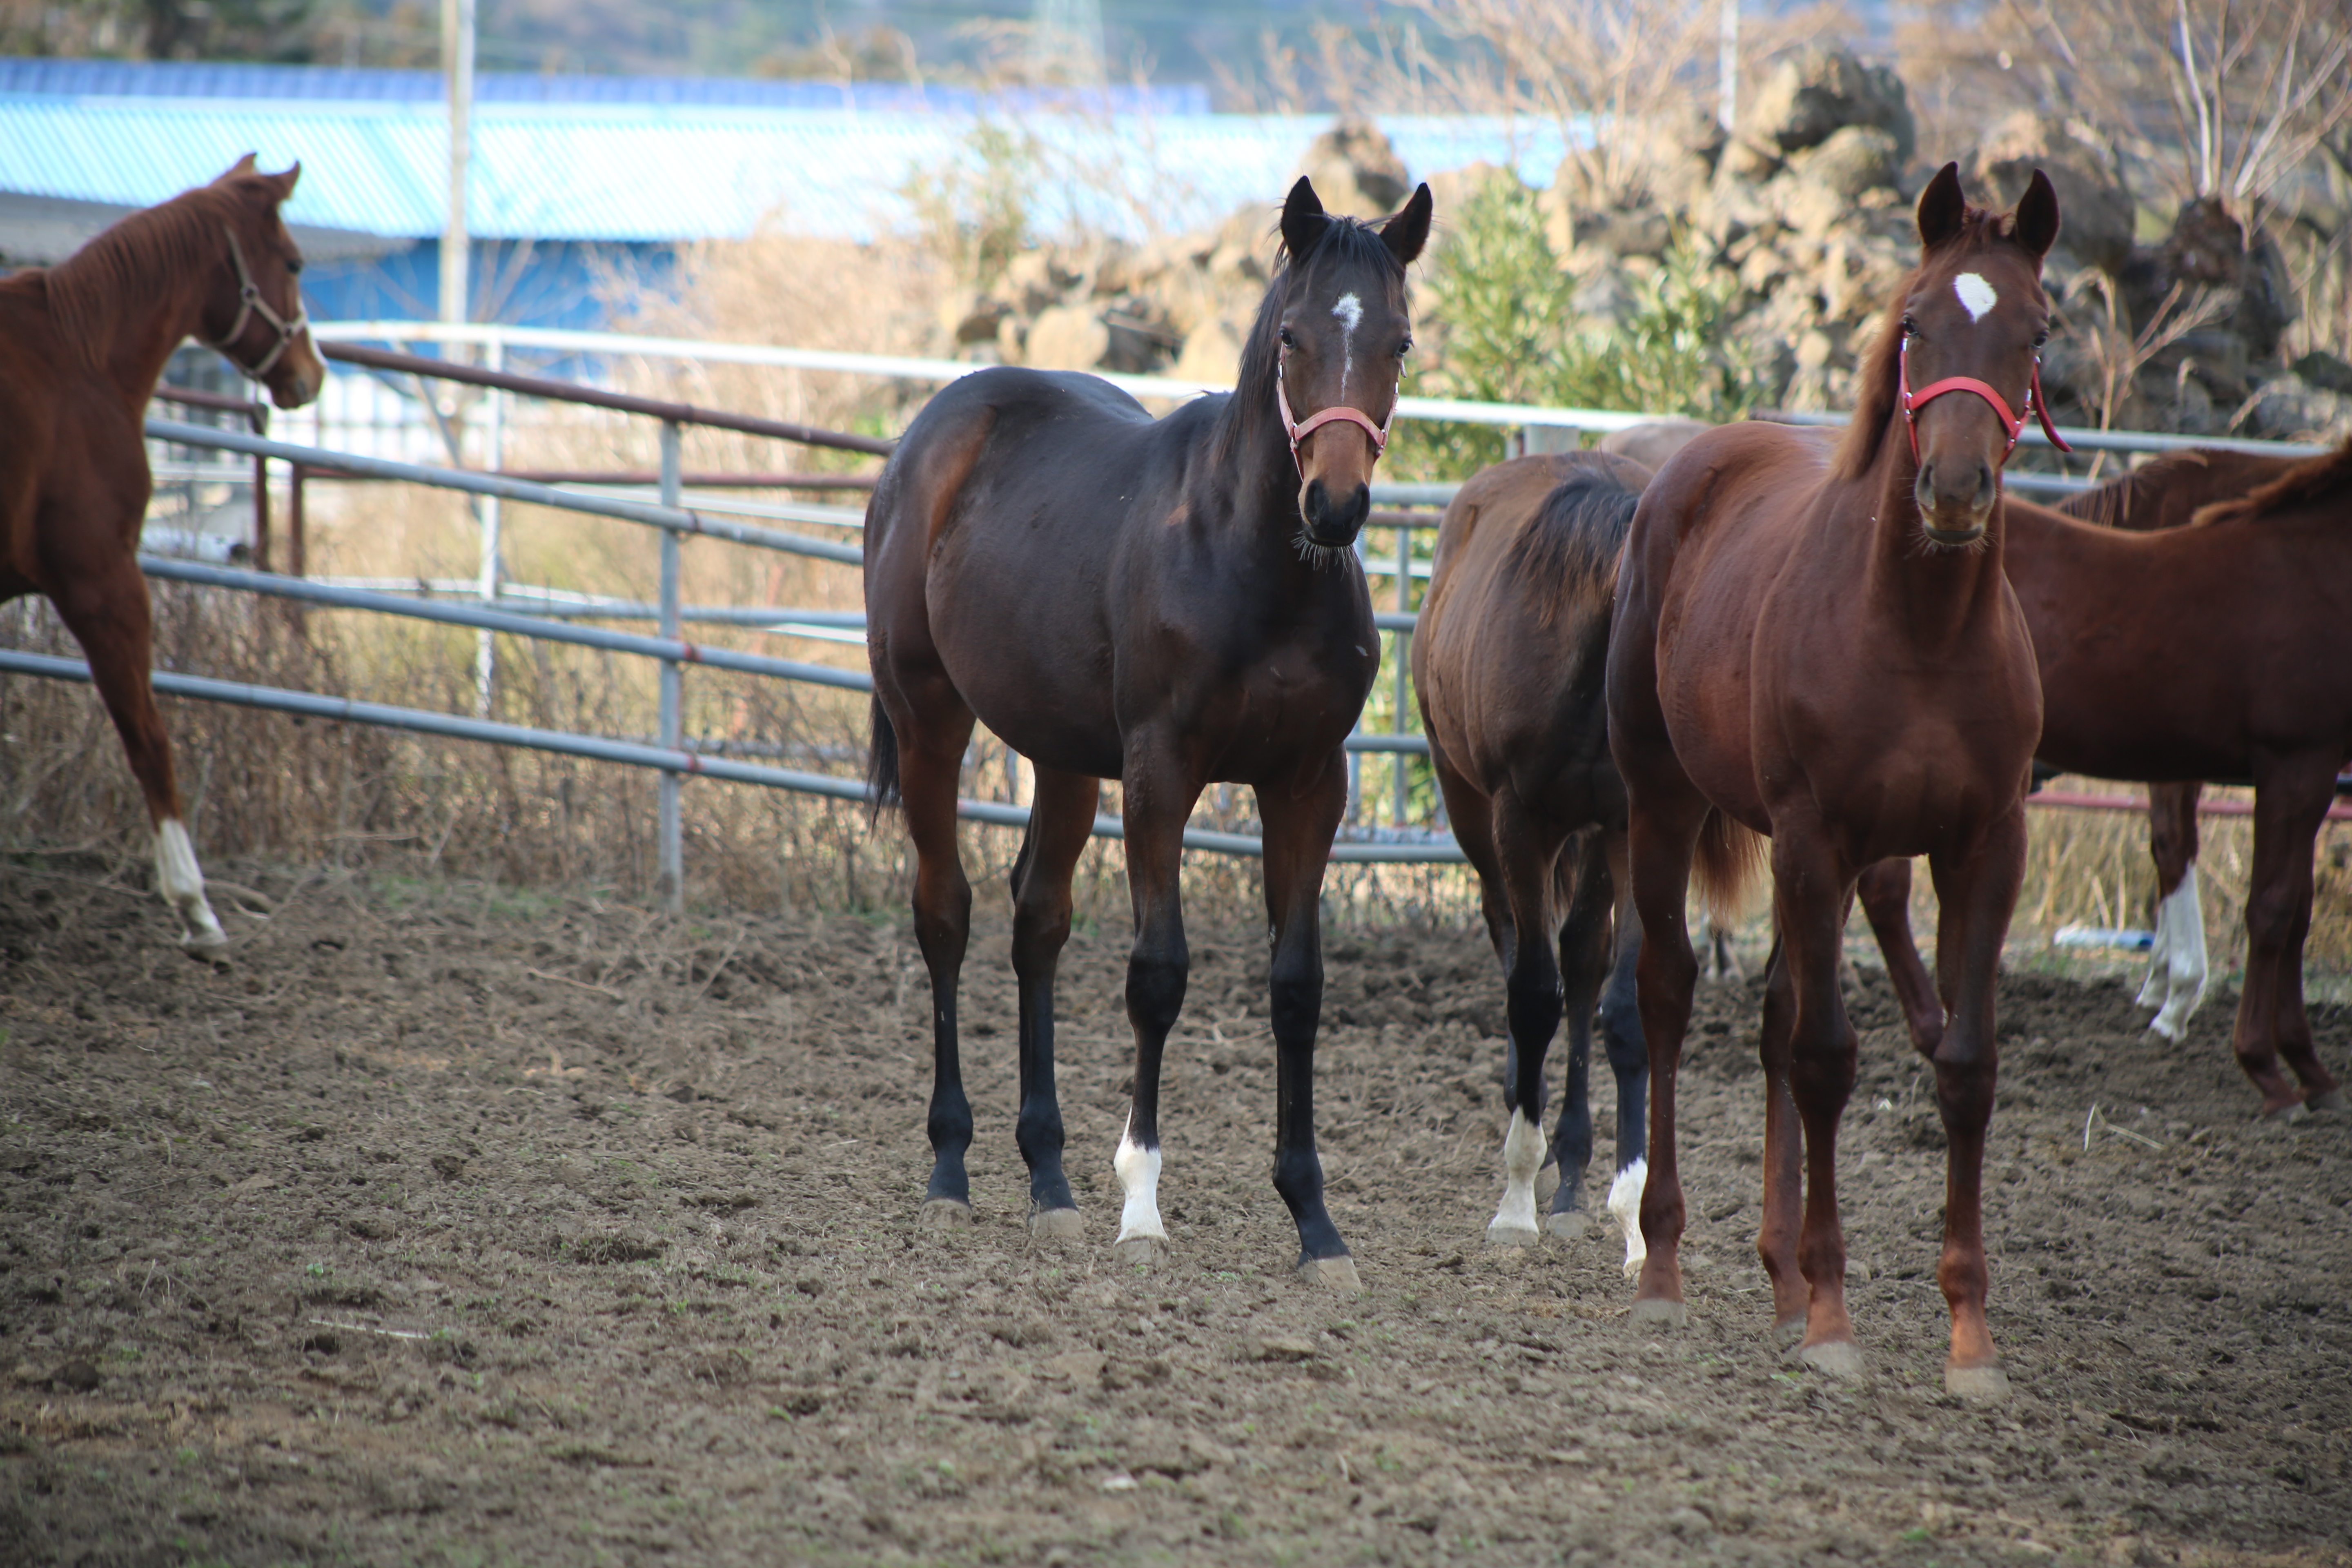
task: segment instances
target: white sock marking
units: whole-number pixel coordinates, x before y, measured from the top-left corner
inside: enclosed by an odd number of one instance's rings
[[[1352,336],[1362,317],[1361,301],[1354,292],[1340,295],[1330,312],[1343,324],[1343,364],[1340,398],[1344,404],[1347,395],[1347,385],[1352,368]]]
[[[1639,1213],[1648,1169],[1645,1157],[1622,1169],[1613,1179],[1606,1206],[1623,1232],[1626,1247],[1624,1276],[1631,1279],[1638,1273],[1646,1256],[1646,1243],[1641,1229]]]
[[[1546,1141],[1542,1129],[1528,1120],[1523,1110],[1514,1109],[1504,1145],[1506,1186],[1498,1210],[1488,1228],[1490,1234],[1508,1232],[1533,1235],[1538,1229],[1534,1180],[1545,1159]]]
[[[2148,1027],[2169,1040],[2178,1041],[2184,1037],[2187,1021],[2200,1005],[2208,979],[2208,959],[2195,868],[2192,863],[2176,891],[2165,900],[2159,914],[2159,927],[2167,929],[2169,940],[2166,958],[2167,992],[2163,1006]]]
[[[212,952],[226,947],[226,937],[205,895],[202,874],[187,831],[179,818],[167,818],[156,827],[155,849],[159,890],[182,918],[184,928],[183,945],[197,952]]]
[[[1957,276],[1954,280],[1954,289],[1958,300],[1969,312],[1973,325],[1998,304],[1998,294],[1992,286],[1978,273],[1967,272]]]
[[[1125,1194],[1118,1243],[1138,1238],[1166,1239],[1166,1235],[1156,1203],[1156,1189],[1161,1167],[1161,1153],[1158,1148],[1146,1149],[1132,1140],[1131,1115],[1114,1158],[1114,1168]]]

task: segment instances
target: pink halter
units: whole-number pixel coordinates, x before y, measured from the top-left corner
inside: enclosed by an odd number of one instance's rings
[[[2013,450],[2024,424],[2024,414],[2013,413],[2000,394],[1988,383],[1973,377],[1949,377],[1935,383],[1915,395],[1909,387],[1907,374],[1908,333],[1905,335],[1898,352],[1898,383],[1902,410],[1915,463],[1919,459],[1916,424],[1919,410],[1935,398],[1950,392],[1970,392],[1987,400],[2001,419],[2008,434],[2003,459]],[[2040,360],[2035,356],[2025,405],[2056,450],[2070,452],[2074,449],[2060,437],[2046,410],[2040,383]]]
[[[1278,356],[1276,387],[1277,405],[1295,463],[1303,479],[1303,461],[1299,455],[1299,446],[1304,437],[1321,426],[1335,422],[1351,422],[1362,427],[1371,438],[1375,462],[1385,450],[1395,412],[1392,405],[1389,424],[1377,424],[1364,412],[1349,405],[1334,405],[1312,414],[1304,422],[1294,419],[1287,399],[1285,380],[1288,350],[1285,348]]]

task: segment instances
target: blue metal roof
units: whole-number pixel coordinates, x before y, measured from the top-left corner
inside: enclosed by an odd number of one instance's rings
[[[479,237],[648,242],[748,235],[774,222],[814,235],[865,237],[907,219],[899,191],[912,174],[968,158],[973,113],[694,100],[484,99],[475,113],[468,226]],[[289,221],[412,238],[438,235],[443,220],[447,121],[437,96],[330,96],[312,88],[348,79],[429,78],[429,74],[238,66],[116,67],[100,62],[0,61],[0,190],[144,206],[210,180],[250,150],[271,170],[301,160],[305,174],[286,212]],[[1245,202],[1276,203],[1324,120],[1279,116],[1037,113],[1005,118],[1043,148],[1034,190],[1040,221],[1125,234],[1211,224]],[[1531,183],[1548,183],[1562,147],[1553,127],[1489,119],[1393,117],[1381,124],[1416,174],[1484,160],[1517,167]],[[168,79],[192,85],[181,93],[35,90],[31,84]],[[296,89],[277,97],[238,97],[227,89],[283,83]],[[801,84],[679,84],[676,87],[763,89]],[[522,78],[533,83],[627,79]]]

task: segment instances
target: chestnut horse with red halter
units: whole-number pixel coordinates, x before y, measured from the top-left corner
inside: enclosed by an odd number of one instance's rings
[[[875,692],[870,780],[877,805],[898,797],[916,851],[913,915],[933,994],[935,1081],[927,1126],[935,1153],[923,1221],[968,1220],[971,1111],[960,1079],[956,989],[969,930],[971,892],[958,853],[955,796],[975,718],[1034,766],[1031,823],[1012,874],[1021,1089],[1015,1139],[1028,1167],[1032,1234],[1075,1237],[1082,1228],[1062,1163],[1064,1131],[1053,1077],[1054,974],[1070,924],[1072,873],[1094,823],[1100,779],[1119,778],[1135,932],[1125,992],[1137,1049],[1131,1112],[1113,1163],[1126,1196],[1114,1255],[1150,1262],[1167,1241],[1158,1205],[1160,1058],[1184,996],[1188,966],[1178,879],[1183,830],[1200,792],[1213,781],[1251,784],[1263,818],[1265,894],[1272,927],[1271,1021],[1278,1062],[1274,1183],[1297,1224],[1303,1276],[1344,1289],[1357,1273],[1325,1205],[1313,1124],[1313,1056],[1323,985],[1317,902],[1348,788],[1343,746],[1378,668],[1379,645],[1366,584],[1354,551],[1411,338],[1404,271],[1426,242],[1433,205],[1426,186],[1378,229],[1326,213],[1303,178],[1281,211],[1282,258],[1244,348],[1236,393],[1193,401],[1157,422],[1125,394],[1088,375],[995,368],[954,382],[916,416],[881,475],[866,513],[865,580]]]
[[[1633,894],[1643,928],[1637,993],[1652,1068],[1651,1169],[1640,1215],[1647,1243],[1634,1318],[1678,1322],[1684,1315],[1678,1251],[1685,1214],[1674,1127],[1676,1074],[1696,973],[1684,915],[1696,858],[1702,891],[1736,882],[1749,865],[1740,830],[1769,835],[1776,929],[1761,1026],[1768,1144],[1760,1253],[1772,1278],[1778,1326],[1803,1329],[1800,1358],[1827,1373],[1861,1366],[1843,1296],[1845,1252],[1835,1188],[1835,1134],[1856,1073],[1856,1037],[1839,993],[1842,933],[1861,872],[1887,857],[1928,854],[1942,904],[1938,964],[1952,1016],[1934,1058],[1949,1155],[1941,1283],[1952,1318],[1948,1390],[1996,1398],[2007,1388],[1988,1329],[1979,1184],[1995,1082],[1994,981],[1999,952],[2023,872],[2025,784],[2042,717],[2032,646],[2003,567],[2007,528],[2000,474],[2032,396],[2050,310],[2038,279],[2060,218],[2052,185],[2037,173],[2012,215],[1970,209],[1949,163],[1925,187],[1916,210],[1923,261],[1902,286],[1861,371],[1862,404],[1840,447],[1770,424],[1735,425],[1705,433],[1666,463],[1643,495],[1620,570],[1607,679],[1612,748],[1627,788]]]
[[[228,943],[209,904],[186,827],[167,733],[151,689],[152,614],[135,552],[152,488],[143,429],[144,410],[170,355],[190,337],[218,350],[289,408],[310,402],[324,382],[324,368],[310,342],[297,281],[302,260],[278,214],[300,173],[260,174],[250,153],[216,181],[120,221],[60,265],[0,278],[0,601],[35,591],[47,596],[80,645],[144,796],[154,832],[159,889],[178,913],[189,953],[216,959]]]
[[[2194,780],[2252,779],[2256,788],[2253,856],[2246,912],[2248,955],[2232,1047],[2271,1116],[2342,1106],[2342,1089],[2317,1057],[2303,997],[2300,963],[2313,901],[2313,847],[2352,734],[2352,446],[2329,455],[2297,460],[2186,454],[2152,464],[2116,487],[2112,502],[2085,510],[2166,522],[2191,511],[2189,525],[2124,533],[2019,503],[2011,505],[2007,563],[2034,641],[2046,713],[2038,755],[2066,772],[2157,784],[2163,814],[2193,832]],[[1916,1046],[1933,1049],[1943,1010],[1907,938],[1907,864],[1874,868],[1869,878],[1870,911]]]

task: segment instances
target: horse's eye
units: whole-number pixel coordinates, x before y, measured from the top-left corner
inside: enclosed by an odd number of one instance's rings
[[[1397,352],[1400,358],[1409,355],[1414,347],[1413,341],[1408,336],[1401,343]]]
[[[1286,327],[1279,330],[1279,342],[1282,348],[1295,350],[1297,346],[1296,336],[1289,328]]]
[[[1903,334],[1906,338],[1919,335],[1919,329],[1915,317],[1907,313],[1902,319],[1901,329]]]
[[[302,272],[304,264],[300,258],[292,258],[287,264],[287,270],[290,276],[299,276]]]
[[[2033,346],[2038,349],[2045,345],[2049,338],[2049,333],[2046,329],[2037,332],[2033,340]]]

